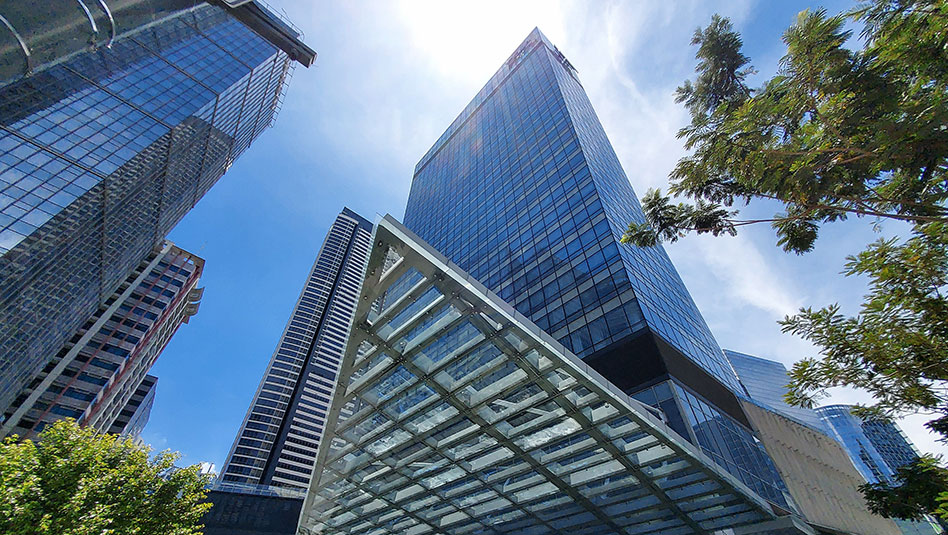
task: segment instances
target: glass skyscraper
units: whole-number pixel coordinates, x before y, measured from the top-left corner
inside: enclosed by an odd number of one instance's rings
[[[575,67],[537,29],[532,32],[416,165],[404,224],[625,392],[661,410],[669,425],[767,499],[789,508],[781,480],[750,429],[735,392],[741,392],[740,383],[662,247],[637,248],[620,245],[619,240],[630,221],[643,221],[643,213],[633,190],[579,80]]]
[[[811,409],[788,405],[784,399],[790,379],[784,365],[778,362],[730,350],[723,350],[736,373],[746,393],[751,400],[769,409],[818,431],[825,432],[824,426],[818,414]]]
[[[651,330],[725,385],[736,386],[736,378],[663,248],[620,247],[618,241],[629,222],[644,219],[638,200],[580,83],[575,69],[538,29],[533,31],[416,166],[404,223],[583,358],[641,331]]]
[[[315,57],[290,26],[251,1],[235,8],[201,2],[173,0],[129,0],[112,11],[108,2],[82,2],[51,8],[48,17],[38,16],[31,2],[6,2],[0,9],[5,28],[0,91],[0,412],[4,414],[17,394],[48,361],[223,174],[248,145],[274,121],[295,58],[308,66]]]
[[[221,474],[221,482],[306,488],[309,483],[319,442],[326,425],[326,415],[359,290],[371,238],[372,223],[350,210],[344,209],[329,230],[235,440]]]

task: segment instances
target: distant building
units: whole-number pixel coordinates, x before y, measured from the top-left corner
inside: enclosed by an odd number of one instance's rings
[[[900,467],[911,463],[920,457],[920,454],[901,429],[892,421],[877,419],[862,420],[862,429],[868,439],[875,447],[885,464],[894,470]]]
[[[315,461],[317,448],[326,425],[326,415],[355,306],[371,237],[372,223],[346,208],[335,220],[319,252],[238,433],[221,473],[221,482],[270,485],[307,488]]]
[[[834,438],[841,443],[846,450],[852,462],[867,481],[872,482],[894,481],[895,471],[900,467],[918,458],[919,454],[901,430],[894,422],[860,418],[852,413],[853,406],[840,404],[826,406],[815,409]],[[917,522],[913,522],[897,520],[896,523],[905,535],[929,535],[941,533],[945,531],[933,519]]]
[[[875,445],[863,429],[863,420],[851,413],[852,406],[846,405],[830,405],[815,409],[833,437],[844,446],[853,463],[866,480],[870,482],[891,481],[895,468],[889,465],[879,452]]]
[[[856,489],[866,481],[875,482],[891,476],[892,470],[874,443],[885,449],[890,459],[903,464],[917,457],[917,453],[897,427],[891,422],[863,421],[851,414],[848,406],[836,405],[813,410],[789,405],[783,400],[790,380],[785,367],[781,363],[734,351],[724,350],[745,391],[742,402],[754,428],[776,466],[800,510],[809,520],[818,524],[856,533],[890,533],[893,528],[905,535],[930,535],[941,533],[941,529],[934,521],[912,522],[897,520],[890,522],[869,513],[862,497]]]
[[[149,370],[180,325],[196,314],[203,291],[198,286],[204,260],[167,242],[160,248],[153,250],[96,312],[86,319],[81,327],[46,366],[18,395],[6,414],[0,431],[2,435],[16,434],[22,437],[32,437],[50,423],[68,417],[100,431],[137,437],[147,421],[155,391],[156,379],[147,375]]]
[[[216,481],[218,474],[215,464],[210,462],[205,461],[199,463],[199,473],[203,475],[207,475],[212,476]]]
[[[857,488],[866,481],[852,464],[846,451],[840,444],[821,431],[768,406],[750,401],[743,401],[744,408],[757,435],[764,445],[801,513],[811,523],[843,532],[864,535],[899,535],[900,529],[893,521],[869,512],[864,498]]]
[[[9,412],[11,403],[84,323],[108,298],[275,118],[295,59],[308,66],[315,54],[300,41],[299,32],[255,2],[239,2],[240,7],[190,0],[99,1],[95,2],[3,2],[0,11],[4,44],[0,51],[0,414]]]
[[[747,394],[754,402],[811,428],[825,433],[824,425],[818,414],[813,410],[787,404],[784,399],[790,379],[784,365],[778,362],[730,350],[724,349],[724,353],[730,362]]]

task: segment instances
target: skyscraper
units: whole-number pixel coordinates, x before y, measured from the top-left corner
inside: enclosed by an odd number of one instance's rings
[[[740,383],[662,247],[640,248],[621,246],[619,240],[629,222],[645,220],[637,199],[570,61],[535,28],[416,165],[405,217],[406,226],[531,320],[625,392],[662,411],[670,426],[764,497],[789,508],[782,482],[760,444],[755,440],[735,392],[741,392]]]
[[[723,350],[732,366],[749,398],[771,410],[821,432],[825,432],[824,426],[818,414],[811,409],[788,405],[784,399],[790,379],[784,365],[778,362],[730,350]]]
[[[3,436],[15,433],[22,437],[32,437],[50,423],[68,416],[100,431],[137,437],[146,422],[154,392],[155,379],[148,380],[148,372],[179,326],[197,312],[203,289],[197,287],[204,263],[202,259],[167,242],[163,246],[152,251],[95,313],[90,316],[76,333],[18,395],[6,414],[0,432]]]
[[[49,360],[220,177],[256,137],[274,121],[294,59],[310,65],[315,54],[301,42],[297,31],[252,1],[235,8],[200,2],[173,0],[129,0],[111,12],[107,2],[52,3],[48,17],[38,16],[30,2],[6,2],[0,10],[5,27],[0,90],[0,414],[5,413],[16,395]]]
[[[226,482],[306,488],[309,483],[318,445],[326,424],[326,413],[357,299],[371,237],[372,223],[350,210],[345,208],[332,225],[320,250],[235,440],[221,474],[221,481]]]

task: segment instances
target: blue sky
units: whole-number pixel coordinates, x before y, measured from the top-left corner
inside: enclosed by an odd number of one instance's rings
[[[176,244],[207,259],[202,283],[206,289],[199,313],[178,331],[151,372],[159,377],[157,398],[143,439],[156,448],[182,451],[184,464],[209,461],[221,467],[330,223],[345,205],[372,219],[379,213],[402,217],[415,163],[534,26],[539,27],[579,69],[579,76],[639,196],[650,187],[666,187],[668,173],[685,151],[674,133],[687,122],[687,113],[673,101],[674,88],[694,73],[694,49],[688,45],[695,27],[706,25],[713,12],[730,17],[744,37],[745,51],[763,78],[772,75],[785,50],[779,37],[799,11],[819,4],[742,0],[725,2],[681,1],[555,3],[549,2],[321,2],[269,0],[301,28],[319,56],[311,69],[297,68],[277,123],[257,140],[169,236]],[[691,237],[666,248],[722,347],[790,363],[816,353],[806,342],[781,333],[776,321],[804,305],[839,303],[852,312],[866,289],[863,281],[838,276],[844,258],[878,237],[867,220],[826,227],[815,251],[804,256],[787,255],[777,248],[770,227],[747,228],[736,238]],[[947,452],[922,426],[926,418],[916,415],[900,423],[922,451]],[[830,402],[852,402],[865,399],[857,392],[837,391]],[[752,206],[746,215],[772,215],[775,206]],[[847,9],[852,2],[822,3],[831,13]]]

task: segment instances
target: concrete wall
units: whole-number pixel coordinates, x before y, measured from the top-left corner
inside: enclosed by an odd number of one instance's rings
[[[856,470],[843,448],[832,438],[799,424],[788,418],[749,402],[743,401],[745,411],[784,480],[801,513],[812,523],[843,531],[861,535],[900,535],[900,529],[890,520],[870,513],[867,509],[863,498],[857,487],[865,482]]]

